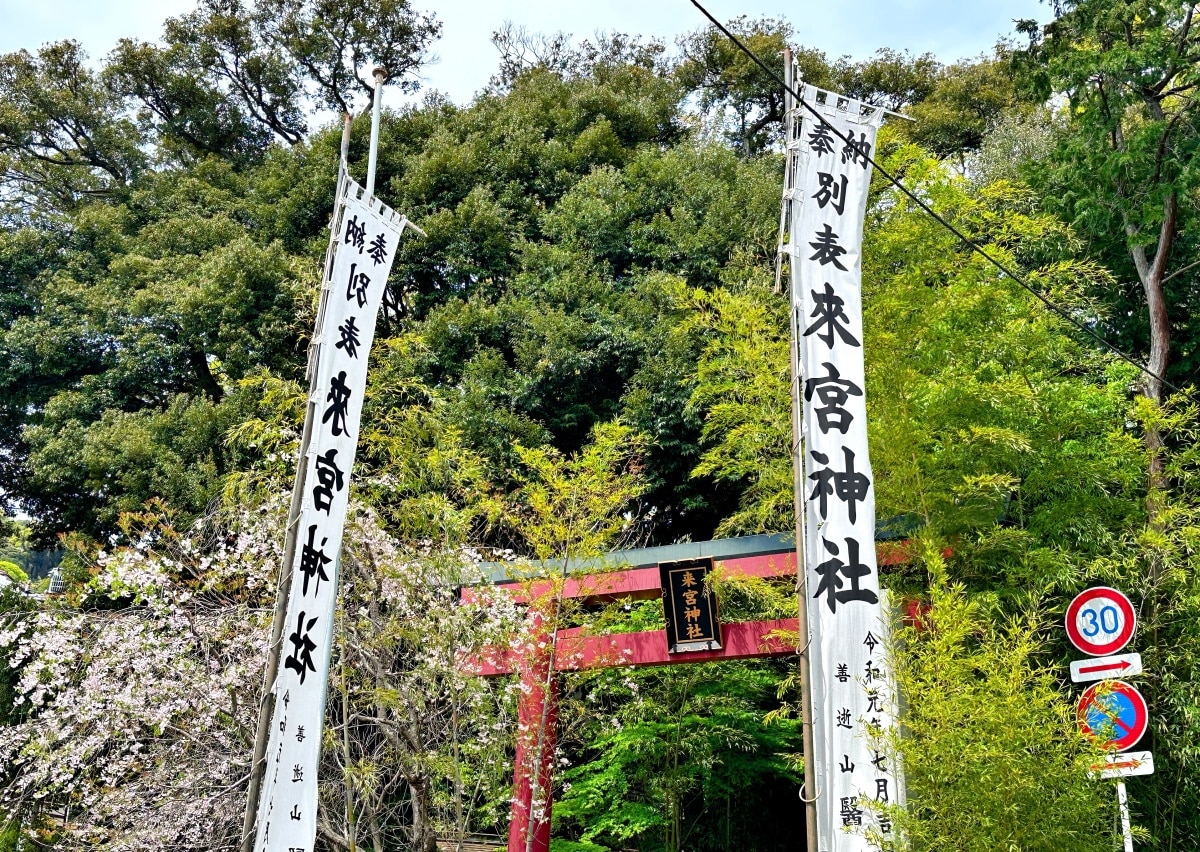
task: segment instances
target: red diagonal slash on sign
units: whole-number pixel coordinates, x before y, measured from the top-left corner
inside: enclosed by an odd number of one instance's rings
[[[1123,671],[1131,667],[1129,660],[1122,660],[1117,663],[1109,663],[1091,666],[1084,666],[1079,668],[1080,674],[1116,670]]]
[[[1125,731],[1118,738],[1128,735],[1133,731],[1132,727],[1123,722],[1118,712],[1110,705],[1097,702],[1099,708],[1104,715],[1106,721],[1111,722],[1116,727]]]
[[[1131,733],[1133,729],[1122,721],[1118,715],[1114,714],[1110,714],[1110,718],[1114,725],[1124,729],[1125,735]]]

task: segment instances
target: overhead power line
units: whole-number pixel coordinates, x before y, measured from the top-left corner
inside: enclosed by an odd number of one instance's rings
[[[1057,305],[947,220],[882,166],[865,151],[859,151],[860,155],[869,161],[877,172],[910,199],[929,216],[948,230],[968,247],[1039,300],[1050,310],[1121,359],[1135,367],[1141,372],[1177,392],[1181,389],[1159,375],[1075,318],[1066,310]],[[800,92],[789,87],[781,77],[753,52],[733,33],[707,10],[698,0],[689,1],[731,42],[785,90],[790,92],[797,102],[842,141],[857,148],[857,142],[850,136],[845,136],[817,110],[803,98]]]

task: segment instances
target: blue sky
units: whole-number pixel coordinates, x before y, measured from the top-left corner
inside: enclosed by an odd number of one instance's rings
[[[944,62],[988,52],[1000,36],[1011,33],[1014,18],[1034,18],[1046,22],[1051,12],[1040,0],[794,0],[790,3],[755,0],[709,0],[704,4],[718,17],[725,20],[739,15],[784,17],[794,26],[796,43],[820,48],[831,58],[846,54],[861,59],[881,47],[933,53]],[[489,39],[492,32],[508,20],[533,32],[568,32],[580,39],[601,31],[619,31],[671,39],[706,23],[688,0],[417,0],[415,6],[434,11],[444,24],[443,36],[434,48],[439,58],[423,72],[425,86],[440,89],[461,103],[485,85],[494,68],[496,55]],[[106,54],[123,35],[149,40],[158,37],[164,18],[193,8],[193,0],[0,0],[0,53],[37,45],[64,38],[77,38],[94,57]]]

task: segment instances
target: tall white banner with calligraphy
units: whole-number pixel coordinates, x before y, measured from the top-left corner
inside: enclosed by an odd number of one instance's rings
[[[884,651],[888,630],[876,564],[874,490],[867,440],[861,294],[861,251],[863,224],[871,172],[869,158],[884,111],[805,85],[803,99],[824,117],[823,122],[801,107],[789,131],[788,171],[790,199],[789,241],[794,334],[798,334],[803,400],[803,469],[805,505],[805,585],[810,634],[809,657],[814,737],[814,779],[806,779],[805,794],[816,798],[819,852],[856,852],[889,845],[894,826],[869,803],[898,803],[902,797],[897,771],[878,738],[895,723],[895,697]]]
[[[316,355],[310,379],[311,438],[305,458],[299,461],[307,467],[283,638],[283,661],[273,687],[274,707],[257,819],[256,852],[313,852],[316,830],[318,772],[337,586],[337,571],[365,388],[368,356],[387,279],[406,220],[378,201],[363,199],[363,189],[342,173],[314,340]]]

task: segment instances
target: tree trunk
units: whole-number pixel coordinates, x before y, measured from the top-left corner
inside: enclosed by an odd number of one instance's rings
[[[1130,249],[1147,302],[1151,341],[1148,368],[1153,375],[1146,375],[1143,384],[1145,396],[1161,406],[1163,399],[1163,385],[1160,379],[1165,373],[1169,359],[1170,332],[1163,284],[1170,251],[1174,236],[1177,210],[1177,198],[1175,192],[1170,192],[1164,201],[1163,218],[1153,259],[1148,258],[1145,247],[1132,243],[1139,235],[1136,227],[1131,224],[1126,225],[1127,234],[1130,238]]]
[[[1163,217],[1153,259],[1148,258],[1146,247],[1135,242],[1138,235],[1136,227],[1127,222],[1126,227],[1131,253],[1146,298],[1151,340],[1149,359],[1142,383],[1144,396],[1160,408],[1164,400],[1163,380],[1169,362],[1170,346],[1170,332],[1164,288],[1166,266],[1175,233],[1177,208],[1177,198],[1173,191],[1164,200]],[[1156,422],[1149,422],[1146,427],[1144,438],[1147,455],[1147,490],[1145,506],[1150,529],[1161,530],[1161,519],[1166,486],[1163,455],[1164,441],[1162,431]],[[1156,588],[1161,572],[1161,561],[1156,552],[1150,552],[1148,570],[1151,586]],[[1152,601],[1150,614],[1152,622],[1155,608]]]
[[[1150,332],[1150,352],[1147,367],[1149,371],[1143,378],[1143,395],[1160,407],[1165,399],[1162,379],[1168,366],[1170,350],[1170,332],[1164,288],[1165,272],[1175,232],[1177,208],[1177,195],[1171,191],[1164,200],[1163,217],[1153,258],[1149,257],[1145,246],[1134,243],[1139,235],[1135,226],[1127,222],[1126,229],[1130,242],[1130,251],[1146,298]],[[1160,513],[1160,496],[1165,485],[1162,460],[1163,437],[1157,426],[1150,425],[1146,430],[1145,441],[1148,454],[1147,511],[1150,523],[1154,527]]]
[[[223,398],[223,390],[212,373],[209,367],[206,354],[201,350],[190,348],[187,353],[188,362],[195,374],[200,387],[208,398],[215,403],[220,403]]]
[[[373,847],[373,852],[386,852],[383,840],[383,835],[378,816],[374,808],[365,811],[369,819],[369,826]]]
[[[423,777],[409,780],[410,792],[412,807],[412,848],[418,852],[437,852],[437,838],[433,823],[428,779]]]

